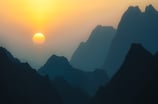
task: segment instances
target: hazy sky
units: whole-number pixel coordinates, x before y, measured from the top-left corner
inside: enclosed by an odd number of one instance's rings
[[[81,41],[85,41],[89,36],[92,30],[98,25],[105,25],[109,26],[110,25],[116,28],[119,22],[122,15],[129,5],[139,5],[143,12],[145,5],[151,4],[158,9],[158,0],[0,0],[0,45],[5,47],[14,54],[13,55],[24,61],[28,61],[33,67],[40,67],[52,54],[63,55],[70,59],[70,57]],[[42,32],[46,36],[46,40],[45,44],[41,45],[35,45],[32,41],[32,36],[38,32]]]

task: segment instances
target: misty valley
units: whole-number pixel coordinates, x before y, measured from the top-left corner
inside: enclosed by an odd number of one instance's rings
[[[27,63],[22,62],[14,56],[12,54],[6,47],[0,47],[0,104],[158,104],[158,12],[152,5],[148,5],[143,13],[138,6],[130,6],[125,12],[122,17],[120,21],[117,29],[111,26],[105,26],[99,25],[91,32],[90,36],[86,42],[81,42],[80,44],[73,54],[70,60],[63,56],[52,55],[43,66],[38,69],[34,69]]]

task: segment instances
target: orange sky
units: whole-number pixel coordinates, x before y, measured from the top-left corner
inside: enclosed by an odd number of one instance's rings
[[[143,11],[145,6],[149,4],[153,4],[158,10],[158,0],[0,0],[0,44],[8,48],[14,55],[23,60],[29,61],[34,67],[38,67],[46,61],[50,55],[54,54],[63,55],[70,58],[73,52],[81,41],[85,41],[89,36],[90,33],[96,25],[113,25],[116,29],[122,15],[129,5],[139,5]],[[41,32],[46,35],[46,43],[41,46],[37,46],[32,43],[32,37],[36,32]]]

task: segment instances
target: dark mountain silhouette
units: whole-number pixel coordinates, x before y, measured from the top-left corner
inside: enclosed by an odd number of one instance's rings
[[[129,7],[127,11],[124,14],[119,24],[118,29],[110,47],[108,55],[105,62],[104,69],[107,70],[108,75],[111,77],[115,74],[121,65],[128,51],[131,44],[132,43],[140,43],[147,49],[152,53],[155,53],[158,49],[158,13],[154,8],[152,5],[150,5],[146,7],[145,12],[141,12],[139,8],[140,7]]]
[[[117,73],[105,87],[100,88],[96,95],[92,100],[90,104],[157,104],[158,102],[157,98],[158,96],[158,71],[158,54],[154,55],[144,49],[142,45],[138,44],[133,44],[130,49],[123,64],[120,69]]]
[[[62,104],[62,102],[60,97],[56,91],[56,90],[51,84],[48,78],[40,76],[39,74],[26,63],[22,63],[13,57],[6,49],[2,48],[0,48],[0,104]]]
[[[67,81],[62,78],[55,78],[52,82],[54,87],[56,88],[63,99],[64,104],[88,104],[89,100],[90,100],[90,96],[81,89],[79,88],[72,87]]]
[[[57,77],[61,77],[68,82],[71,86],[76,87],[82,88],[83,90],[87,92],[91,95],[95,94],[96,90],[102,85],[106,84],[106,83],[108,80],[107,76],[105,71],[101,70],[96,70],[93,72],[85,72],[78,69],[73,68],[69,63],[67,59],[64,57],[60,57],[53,55],[46,63],[43,67],[39,69],[39,73],[42,75],[48,75],[51,80],[53,80]]]
[[[72,56],[71,60],[70,61],[71,65],[77,68],[81,69],[85,71],[93,71],[98,68],[101,68],[103,66],[105,59],[106,56],[113,37],[114,37],[116,31],[113,27],[101,26],[99,25],[93,30],[87,42],[82,42]]]
[[[3,51],[7,56],[11,62],[16,64],[20,64],[20,62],[17,58],[13,57],[11,53],[7,51],[7,50],[1,47],[1,49],[3,49]]]

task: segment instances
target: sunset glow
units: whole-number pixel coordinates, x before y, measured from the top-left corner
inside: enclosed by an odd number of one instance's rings
[[[6,45],[13,50],[14,54],[22,59],[28,60],[36,65],[39,66],[53,53],[58,53],[57,54],[65,56],[70,59],[73,53],[81,42],[85,42],[89,37],[91,32],[97,25],[108,26],[112,26],[117,29],[118,25],[123,14],[128,8],[130,6],[138,6],[141,8],[142,12],[147,5],[152,4],[158,11],[158,0],[0,0],[0,41],[2,45]],[[37,50],[40,46],[40,51],[43,55],[37,55]],[[42,32],[40,33],[44,35],[39,36],[33,35],[38,32]],[[31,58],[35,56],[37,58]],[[20,49],[20,51],[17,50]],[[44,57],[38,57],[42,56]],[[42,49],[41,47],[42,44]]]
[[[45,36],[41,33],[36,33],[33,37],[32,39],[35,44],[43,44],[45,41]]]
[[[105,17],[105,15],[110,19],[106,22],[109,24],[111,23],[112,25],[117,26],[117,24],[113,22],[113,20],[109,18],[120,18],[116,16],[112,16],[113,14],[117,14],[120,13],[120,10],[125,10],[128,5],[140,5],[142,9],[143,7],[151,2],[151,3],[156,4],[156,0],[143,0],[139,1],[135,0],[119,0],[121,1],[115,0],[88,0],[82,0],[78,1],[70,0],[64,1],[66,0],[9,0],[3,1],[5,0],[0,0],[0,11],[2,18],[5,18],[11,21],[15,21],[28,27],[36,31],[46,31],[49,27],[51,22],[53,22],[53,26],[62,25],[66,23],[67,25],[67,21],[72,21],[77,19],[79,23],[83,21],[82,15],[85,15],[85,18],[87,18],[91,19],[93,17],[86,17],[89,16],[93,16],[94,14],[94,17],[98,15],[99,17],[101,11],[104,11],[105,14],[101,15]],[[111,14],[112,17],[109,17],[110,15],[107,14],[107,12]],[[117,11],[116,7],[117,8],[121,9],[119,10]],[[83,5],[83,4],[87,4],[88,5]],[[4,10],[6,11],[1,11]]]

